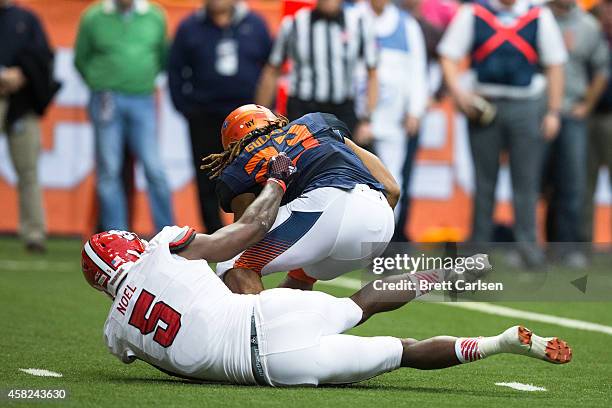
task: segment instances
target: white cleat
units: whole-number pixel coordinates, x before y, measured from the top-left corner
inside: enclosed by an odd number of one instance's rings
[[[535,334],[530,330],[522,326],[515,326],[506,330],[501,336],[501,349],[506,352],[525,355],[552,363],[557,364],[564,364],[570,362],[572,358],[572,349],[566,342],[556,337],[543,338]]]

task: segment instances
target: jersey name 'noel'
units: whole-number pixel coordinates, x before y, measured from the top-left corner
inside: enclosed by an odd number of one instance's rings
[[[104,337],[109,350],[126,364],[138,359],[145,361],[165,371],[182,376],[214,381],[225,381],[239,383],[255,383],[250,363],[250,325],[257,296],[233,294],[215,274],[205,260],[187,260],[170,252],[168,243],[181,234],[181,228],[174,226],[164,228],[148,245],[141,259],[131,267],[124,283],[120,286],[104,327]]]

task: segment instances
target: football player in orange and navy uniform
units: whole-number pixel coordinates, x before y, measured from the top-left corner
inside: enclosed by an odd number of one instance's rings
[[[221,129],[224,152],[206,157],[204,168],[217,182],[217,194],[223,209],[239,217],[260,190],[265,178],[268,160],[280,154],[288,156],[295,167],[295,173],[284,197],[275,224],[263,240],[229,261],[217,265],[217,272],[231,289],[240,292],[257,292],[263,289],[258,276],[281,271],[291,271],[282,286],[305,289],[310,289],[316,280],[328,280],[363,266],[384,251],[393,234],[394,226],[393,210],[399,195],[399,189],[394,179],[378,158],[351,142],[348,127],[333,115],[324,113],[310,113],[290,123],[260,105],[246,105],[229,114]]]

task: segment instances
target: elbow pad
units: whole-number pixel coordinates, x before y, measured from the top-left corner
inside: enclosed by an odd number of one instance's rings
[[[170,252],[174,254],[180,252],[188,246],[195,238],[197,233],[194,228],[186,226],[182,228],[180,233],[173,239],[169,242],[169,246]]]

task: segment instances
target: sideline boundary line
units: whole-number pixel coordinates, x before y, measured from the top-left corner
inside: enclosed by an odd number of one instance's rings
[[[504,306],[501,306],[486,302],[436,302],[436,304],[495,315],[499,316],[523,319],[555,325],[563,327],[595,332],[612,335],[612,327],[596,323],[535,312],[531,312]],[[357,290],[361,289],[361,281],[357,279],[346,277],[339,277],[331,281],[318,281],[320,284],[340,287],[348,289]]]

